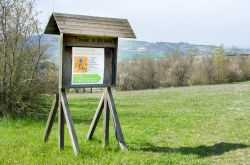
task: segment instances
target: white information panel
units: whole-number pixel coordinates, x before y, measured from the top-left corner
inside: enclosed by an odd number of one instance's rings
[[[87,84],[103,84],[104,70],[104,48],[94,48],[76,47],[72,47],[72,74],[71,83],[72,85]]]

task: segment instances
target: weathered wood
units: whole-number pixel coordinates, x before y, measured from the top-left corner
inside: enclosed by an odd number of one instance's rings
[[[68,129],[68,130],[72,144],[74,152],[77,154],[79,153],[79,148],[78,141],[74,127],[72,118],[70,112],[70,111],[67,100],[66,94],[64,90],[62,90],[61,94],[62,98],[61,96],[61,101],[63,109],[64,115]]]
[[[58,94],[56,94],[54,99],[52,105],[48,118],[45,129],[44,134],[44,142],[47,142],[52,128],[54,119],[58,108],[59,97]]]
[[[78,35],[72,35],[68,34],[64,36],[64,41],[65,43],[69,42],[73,42],[77,43],[79,42],[94,43],[96,44],[101,43],[114,44],[114,45],[116,44],[115,39],[116,38],[110,37],[100,37],[94,36],[90,37],[92,36]]]
[[[119,41],[117,37],[115,40],[117,46],[116,49],[113,49],[113,56],[112,71],[112,76],[113,74],[112,78],[113,82],[111,83],[115,86],[116,86],[116,82],[117,72],[117,64],[118,50],[118,41]]]
[[[110,48],[116,48],[116,45],[109,43],[97,43],[81,42],[76,42],[78,43],[74,42],[67,42],[66,41],[65,46],[78,47],[88,47],[92,48],[90,47],[97,48],[107,48],[105,47]]]
[[[96,36],[111,37],[116,37],[129,38],[133,38],[129,32],[125,33],[119,32],[121,33],[115,32],[111,32],[93,31],[89,30],[83,31],[81,29],[77,30],[79,29],[72,29],[60,28],[60,31],[66,34],[76,34],[83,35]]]
[[[63,109],[62,104],[60,101],[59,107],[58,122],[58,146],[60,150],[64,148],[64,129],[65,121]]]
[[[68,20],[75,19],[77,21],[85,20],[88,21],[99,21],[108,22],[115,23],[113,22],[123,23],[127,23],[127,20],[125,19],[116,18],[102,17],[95,16],[81,15],[72,14],[58,13],[53,13],[53,14],[59,22],[59,19],[61,19],[61,21],[65,21],[67,18]]]
[[[69,35],[65,35],[64,38],[64,42],[65,46],[75,46],[92,47],[103,47],[101,48],[110,47],[114,48],[116,47],[116,43],[114,38],[102,37],[97,37],[83,36]]]
[[[104,113],[103,116],[104,114],[103,121],[103,138],[102,143],[103,141],[103,146],[106,147],[109,142],[109,115],[110,117],[109,109],[107,103],[108,105],[107,99],[107,95],[105,91],[104,106],[104,110],[103,108]]]
[[[73,85],[71,84],[72,74],[72,47],[68,46],[67,45],[64,49],[63,60],[64,61],[62,65],[63,70],[62,73],[62,87],[65,88],[82,88],[109,87],[114,86],[115,82],[116,75],[116,66],[117,60],[116,49],[114,48],[105,48],[104,51],[104,64],[105,66],[104,71],[103,84],[85,84]]]
[[[57,25],[54,17],[50,17],[48,24],[44,32],[46,34],[60,34],[60,32]]]
[[[127,150],[126,144],[124,138],[120,124],[116,110],[113,97],[111,90],[111,88],[107,88],[107,96],[109,108],[113,119],[114,124],[114,128],[116,133],[117,140],[119,144],[121,149],[123,150]]]
[[[64,25],[62,29],[61,27],[60,30],[65,32],[66,31],[71,31],[71,33],[66,32],[68,33],[66,34],[78,34],[76,33],[72,33],[72,31],[77,31],[75,32],[81,33],[78,31],[82,30],[86,33],[84,34],[93,34],[90,36],[93,36],[97,34],[105,34],[102,36],[108,36],[113,37],[117,35],[129,35],[134,32],[131,29],[127,28],[111,28],[107,27],[103,28],[95,26],[85,26],[81,25],[77,24],[79,25],[73,26]],[[103,35],[99,35],[97,36],[101,36]],[[110,35],[107,35],[108,34]]]
[[[122,131],[118,117],[116,110],[112,93],[110,87],[108,87],[104,90],[103,95],[100,101],[96,112],[93,120],[90,127],[87,137],[88,140],[92,138],[94,132],[101,114],[102,110],[104,111],[103,126],[103,137],[102,139],[104,148],[107,145],[109,141],[109,119],[110,113],[112,114],[112,118],[114,126],[116,138],[121,149],[123,150],[127,150],[126,144],[124,139]]]
[[[59,66],[59,83],[58,81],[59,85],[58,84],[59,88],[59,93],[62,87],[62,80],[63,74],[63,70],[62,66],[63,68],[64,56],[64,43],[63,39],[64,35],[62,32],[60,35],[60,51]],[[59,96],[60,98],[60,93]]]
[[[64,53],[64,61],[65,61],[62,66],[63,68],[62,82],[62,86],[65,88],[66,85],[71,85],[72,71],[72,47],[67,46],[63,49],[65,50]]]
[[[104,106],[104,100],[106,93],[105,95],[105,91],[102,96],[98,106],[96,112],[92,121],[88,132],[87,137],[88,140],[92,139],[94,132],[98,122]]]
[[[99,17],[77,15],[67,14],[53,13],[45,30],[45,34],[60,34],[60,50],[59,73],[59,94],[57,103],[54,101],[46,126],[44,136],[44,141],[47,141],[52,127],[52,123],[56,112],[57,106],[59,107],[58,124],[58,140],[60,149],[64,148],[64,126],[65,120],[67,125],[73,147],[75,153],[79,153],[79,149],[78,142],[66,96],[65,88],[91,88],[100,87],[107,87],[104,92],[99,104],[87,135],[87,139],[91,139],[93,135],[101,114],[104,108],[103,135],[103,144],[105,147],[108,143],[109,137],[109,124],[110,112],[113,122],[117,140],[122,150],[127,149],[121,128],[115,106],[111,91],[111,87],[115,86],[116,82],[118,37],[129,38],[136,38],[136,37],[129,23],[126,19]],[[73,85],[71,84],[72,72],[72,47],[104,48],[104,69],[103,84],[83,84]]]
[[[127,19],[108,18],[102,17],[85,16],[81,15],[64,14],[60,13],[53,13],[45,30],[45,34],[57,34],[61,33],[70,34],[84,35],[91,36],[104,36],[113,37],[132,38],[136,38],[136,37]]]
[[[127,19],[123,22],[119,20],[119,22],[113,21],[95,20],[91,19],[87,20],[82,19],[74,18],[69,19],[61,18],[58,17],[56,22],[58,23],[59,21],[60,25],[58,26],[66,26],[70,24],[72,24],[74,26],[78,25],[81,26],[88,26],[93,27],[95,25],[101,28],[102,27],[109,27],[118,29],[120,28],[129,29],[131,28],[130,24],[129,24]],[[54,27],[54,25],[50,24],[50,26],[46,28],[53,27]]]
[[[58,83],[59,89],[59,106],[58,123],[58,145],[59,149],[63,149],[64,147],[64,116],[62,106],[61,100],[62,98],[61,94],[62,90],[62,77],[63,71],[62,67],[64,58],[63,55],[64,57],[64,52],[63,39],[64,35],[62,32],[60,35],[60,50],[59,73],[59,85]]]
[[[102,21],[96,22],[98,21],[93,21],[89,20],[91,21],[80,20],[80,25],[78,21],[77,23],[76,20],[68,20],[63,22],[63,26],[66,27],[70,28],[70,26],[76,27],[76,26],[80,28],[88,28],[93,29],[91,28],[96,28],[97,23],[98,24],[98,28],[104,28],[104,29],[108,28],[112,30],[113,29],[118,30],[116,29],[126,30],[130,30],[130,28],[131,28],[129,24],[125,23],[121,24],[122,23],[106,22],[104,21],[100,22]],[[53,27],[54,29],[57,27]]]
[[[105,65],[104,74],[104,82],[102,83],[107,84],[113,84],[115,75],[113,75],[113,65],[115,65],[114,62],[114,57],[113,53],[114,49],[110,48],[106,48],[105,51],[105,62],[104,67]]]

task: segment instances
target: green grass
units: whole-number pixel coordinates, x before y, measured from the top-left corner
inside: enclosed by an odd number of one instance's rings
[[[121,152],[115,139],[112,122],[110,128],[110,143],[107,149],[102,148],[102,118],[100,121],[92,141],[87,141],[86,136],[88,129],[101,95],[101,93],[87,94],[70,94],[68,98],[75,126],[81,152],[78,156],[74,156],[66,126],[65,133],[65,150],[59,151],[57,145],[57,122],[54,124],[50,138],[47,143],[43,143],[42,138],[45,124],[47,116],[35,119],[12,120],[10,119],[0,119],[0,164],[250,164],[250,83],[242,84],[203,86],[186,87],[124,92],[114,92],[116,106],[127,145],[129,150],[126,152]]]

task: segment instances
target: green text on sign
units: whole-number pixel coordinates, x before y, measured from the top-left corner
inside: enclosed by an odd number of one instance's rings
[[[93,84],[97,83],[101,83],[99,82],[101,79],[101,77],[97,74],[73,74],[73,83],[76,84],[86,84],[84,83],[88,84],[93,83]]]

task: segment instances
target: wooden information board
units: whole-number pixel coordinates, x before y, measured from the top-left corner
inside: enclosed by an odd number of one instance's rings
[[[87,136],[88,140],[92,139],[96,127],[102,113],[103,111],[103,147],[107,146],[109,138],[109,120],[111,115],[113,123],[116,138],[121,149],[126,151],[126,145],[119,120],[111,90],[116,84],[117,57],[118,43],[118,37],[129,38],[136,38],[134,33],[130,25],[126,19],[99,17],[88,16],[57,13],[53,13],[50,18],[44,33],[60,35],[59,82],[58,86],[59,90],[54,99],[45,128],[44,137],[44,142],[48,141],[49,136],[51,131],[54,119],[58,109],[58,145],[60,149],[64,149],[64,124],[66,123],[70,136],[74,152],[78,154],[80,150],[79,149],[78,141],[72,119],[71,114],[66,95],[66,88],[72,88],[105,87],[104,91],[90,126]]]
[[[101,37],[95,39],[91,37],[81,36],[76,37],[71,35],[64,35],[64,50],[62,72],[62,87],[67,88],[76,88],[99,87],[112,87],[116,85],[116,77],[117,55],[117,48],[118,40],[110,38],[99,38]],[[80,71],[81,67],[83,69]]]

